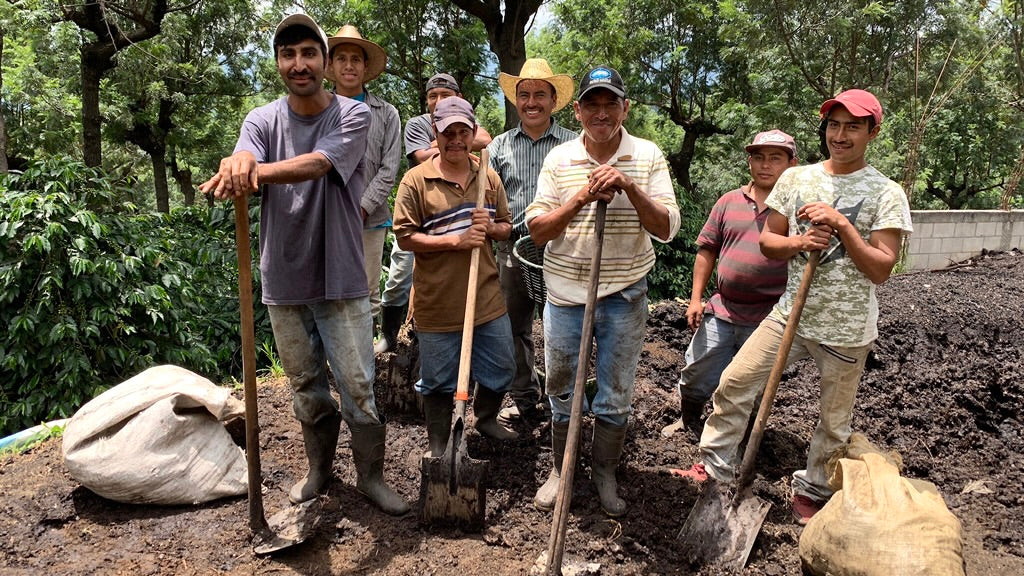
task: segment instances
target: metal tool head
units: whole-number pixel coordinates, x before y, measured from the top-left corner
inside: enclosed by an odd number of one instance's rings
[[[769,509],[771,505],[748,492],[740,498],[735,498],[731,490],[710,478],[706,483],[703,492],[691,511],[677,538],[682,540],[681,548],[684,555],[695,565],[713,563],[739,571],[745,564]]]
[[[259,556],[268,555],[304,542],[312,533],[321,515],[322,505],[319,497],[314,499],[289,507],[275,514],[267,520],[268,525],[266,529],[258,531],[254,534],[253,543],[254,553]]]
[[[424,456],[421,461],[421,518],[424,523],[456,526],[468,532],[479,532],[484,526],[486,503],[485,481],[489,465],[489,461],[473,459],[468,455],[464,438],[464,419],[460,417],[455,420],[445,451],[440,457]]]

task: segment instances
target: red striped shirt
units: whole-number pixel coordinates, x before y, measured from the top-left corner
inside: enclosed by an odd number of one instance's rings
[[[706,306],[706,312],[736,325],[756,326],[770,311],[785,289],[787,277],[787,261],[767,259],[759,249],[759,237],[770,210],[766,208],[758,214],[756,202],[739,188],[725,194],[717,201],[696,241],[698,246],[712,250],[718,254],[717,275],[717,290]]]

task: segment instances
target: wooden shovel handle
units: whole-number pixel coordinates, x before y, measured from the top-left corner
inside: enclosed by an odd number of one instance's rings
[[[595,233],[596,238],[590,273],[581,334],[580,349],[578,358],[569,426],[563,457],[558,493],[553,513],[551,534],[549,540],[547,574],[560,576],[565,542],[569,508],[572,497],[572,488],[581,432],[583,405],[588,365],[591,357],[593,327],[600,276],[600,266],[603,249],[603,243],[607,205],[605,201],[599,201],[596,208]]]
[[[801,282],[797,291],[789,317],[787,321],[776,357],[765,388],[755,422],[748,440],[739,472],[734,499],[734,505],[753,484],[755,460],[774,401],[778,388],[796,333],[799,322],[815,272],[820,260],[821,251],[812,251],[802,273]]]
[[[472,249],[469,272],[459,368],[455,401],[465,403],[468,399],[469,385],[474,327],[480,253],[482,246]],[[488,152],[486,148],[481,150],[477,180],[477,190],[476,209],[485,207],[488,176]]]
[[[262,481],[259,445],[258,405],[256,383],[255,347],[250,237],[247,195],[234,197],[234,207],[238,276],[239,305],[241,329],[246,439],[246,452],[248,487],[248,503],[250,528],[253,533],[260,534],[270,530],[265,516],[262,497]]]

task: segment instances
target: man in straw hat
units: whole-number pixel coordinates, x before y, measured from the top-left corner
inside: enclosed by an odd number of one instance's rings
[[[395,184],[401,159],[401,123],[398,111],[394,106],[366,90],[365,85],[379,76],[385,69],[387,57],[383,47],[363,38],[355,26],[345,25],[332,37],[328,38],[329,64],[325,76],[334,83],[336,93],[365,103],[370,107],[371,119],[367,142],[367,151],[364,159],[367,183],[360,203],[363,226],[362,233],[366,272],[370,297],[371,312],[375,319],[380,311],[380,279],[384,245],[387,232],[391,225],[391,215],[388,198]]]
[[[555,146],[575,138],[578,134],[558,125],[551,115],[571,103],[576,86],[569,75],[553,73],[545,59],[527,59],[518,76],[501,73],[498,81],[509,102],[515,104],[520,120],[519,126],[496,137],[488,146],[491,166],[501,177],[508,199],[513,228],[509,240],[499,242],[497,255],[500,279],[515,340],[516,373],[509,392],[516,405],[501,411],[501,418],[507,425],[519,421],[528,427],[534,427],[544,420],[541,383],[534,365],[533,323],[536,305],[527,292],[526,280],[512,251],[515,242],[528,233],[525,222],[526,207],[534,200],[538,176],[545,157]]]
[[[496,421],[502,397],[512,379],[514,364],[511,331],[490,241],[507,239],[511,226],[505,193],[497,174],[470,154],[477,126],[474,110],[466,100],[452,95],[438,102],[431,116],[440,152],[407,172],[400,183],[395,205],[395,233],[401,248],[415,253],[414,296],[413,304],[421,361],[421,380],[415,385],[423,400],[430,453],[436,457],[444,451],[453,421],[453,396],[457,386],[469,274],[473,249],[483,246],[479,258],[471,365],[472,375],[477,384],[473,407],[476,429],[484,435],[499,440],[514,439],[516,435]],[[476,209],[479,178],[486,178],[484,207]]]
[[[348,423],[357,478],[357,489],[388,514],[405,514],[410,506],[383,481],[385,426],[378,413],[373,393],[374,369],[367,284],[364,273],[359,203],[363,193],[366,140],[371,114],[366,104],[330,94],[323,87],[328,40],[319,26],[305,13],[286,17],[275,30],[273,45],[278,71],[287,88],[287,96],[248,112],[233,154],[221,161],[219,171],[199,188],[223,200],[251,194],[261,187],[260,266],[263,302],[267,305],[277,349],[293,392],[293,411],[300,422],[310,471],[288,491],[293,504],[309,500],[328,489],[342,420]],[[340,407],[330,392],[328,361],[341,399]]]
[[[617,494],[616,470],[623,450],[634,388],[634,382],[648,314],[646,276],[655,263],[652,238],[667,244],[680,227],[680,217],[666,159],[655,143],[631,136],[623,127],[630,105],[621,76],[613,69],[598,66],[582,78],[574,111],[584,130],[580,136],[553,149],[545,159],[537,184],[536,197],[527,209],[526,220],[532,239],[539,245],[547,243],[544,266],[547,300],[544,311],[546,390],[552,411],[553,470],[534,498],[536,507],[551,511],[556,500],[571,411],[576,369],[587,370],[586,366],[577,367],[592,258],[596,246],[597,200],[608,203],[593,334],[596,341],[597,392],[589,407],[595,416],[591,455],[592,475],[603,511],[613,518],[627,513],[627,504]]]

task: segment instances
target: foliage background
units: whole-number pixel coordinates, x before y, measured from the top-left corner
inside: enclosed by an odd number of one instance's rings
[[[489,133],[500,134],[512,120],[496,82],[499,69],[516,73],[524,57],[546,57],[555,70],[577,77],[598,64],[615,66],[627,81],[632,106],[626,129],[660,144],[670,162],[684,227],[673,243],[657,246],[659,260],[650,277],[653,299],[689,296],[694,239],[716,197],[748,181],[743,145],[759,130],[777,127],[796,136],[802,162],[820,161],[817,106],[844,88],[866,88],[879,95],[887,111],[882,132],[869,151],[871,164],[904,185],[915,208],[1009,208],[1024,205],[1018,188],[1024,169],[1024,1],[891,0],[608,0],[597,10],[585,0],[400,0],[284,1],[221,0],[61,4],[52,0],[24,0],[0,4],[0,213],[0,321],[8,329],[0,341],[0,434],[48,418],[70,415],[86,398],[154,363],[175,362],[222,381],[239,372],[232,221],[228,209],[196,196],[196,183],[205,180],[232,149],[245,112],[283,94],[268,42],[281,15],[303,9],[315,17],[329,34],[349,22],[389,52],[387,70],[369,89],[397,106],[404,121],[425,111],[422,86],[437,70],[454,73]],[[257,315],[260,340],[271,341],[262,308]],[[579,128],[570,108],[556,115],[562,125]]]

